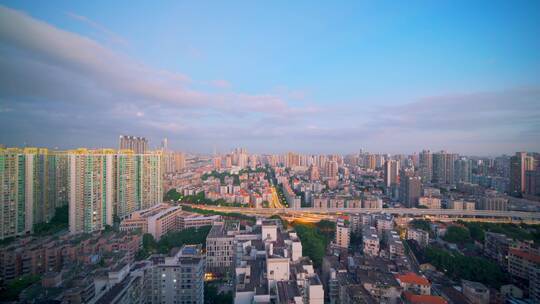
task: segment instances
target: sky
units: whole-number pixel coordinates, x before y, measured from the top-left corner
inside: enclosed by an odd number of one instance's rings
[[[9,146],[39,146],[63,149],[82,147],[117,147],[119,134],[146,136],[154,148],[166,137],[171,148],[189,152],[226,152],[235,147],[244,147],[254,153],[279,153],[289,151],[308,153],[354,153],[360,150],[382,153],[413,153],[423,149],[446,150],[467,155],[496,155],[518,151],[540,151],[540,1],[528,1],[246,1],[0,1],[0,143]]]

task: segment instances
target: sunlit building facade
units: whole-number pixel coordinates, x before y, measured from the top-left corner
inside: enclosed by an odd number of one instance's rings
[[[55,209],[67,203],[67,181],[66,177],[67,159],[65,153],[39,148],[1,148],[0,153],[0,194],[2,210],[0,218],[0,239],[11,237],[31,232],[34,224],[50,221],[54,215]]]
[[[162,152],[151,152],[143,154],[136,154],[129,150],[122,150],[118,151],[109,149],[95,150],[79,149],[69,152],[70,162],[69,166],[70,178],[69,198],[70,204],[70,232],[74,233],[83,232],[90,232],[102,229],[107,225],[112,225],[114,215],[121,219],[135,211],[151,207],[162,202],[163,193],[162,188]]]

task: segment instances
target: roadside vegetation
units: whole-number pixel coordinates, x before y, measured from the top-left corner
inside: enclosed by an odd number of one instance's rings
[[[305,224],[293,222],[294,229],[297,232],[302,244],[302,255],[310,257],[316,268],[320,269],[328,245],[334,237],[335,233],[335,222],[324,220],[314,224]]]
[[[194,207],[184,205],[183,207],[182,205],[182,210],[207,215],[220,215],[226,218],[230,219],[234,219],[244,221],[246,221],[252,224],[256,222],[256,218],[253,216],[251,216],[235,212],[225,212],[210,210],[202,209]]]
[[[173,231],[166,234],[157,242],[152,235],[147,233],[143,235],[143,242],[141,250],[137,253],[136,258],[138,260],[142,260],[155,253],[168,254],[173,247],[180,247],[186,244],[202,244],[204,248],[206,244],[206,238],[212,226],[204,226],[199,228],[190,228],[180,231]]]
[[[501,285],[506,284],[509,280],[508,276],[498,264],[480,256],[476,257],[466,256],[458,252],[444,249],[432,246],[428,246],[424,251],[425,256],[428,261],[440,271],[444,273],[449,277],[455,280],[465,279],[466,280],[477,281],[485,284],[491,287],[498,289]]]

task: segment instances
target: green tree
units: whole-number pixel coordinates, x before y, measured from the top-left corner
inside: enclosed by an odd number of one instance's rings
[[[420,229],[428,232],[431,230],[430,225],[431,222],[428,220],[419,219],[415,219],[411,221],[410,224],[413,228]]]
[[[180,247],[186,244],[202,244],[204,248],[206,244],[206,238],[210,230],[211,226],[204,226],[199,228],[190,228],[183,230],[179,231],[175,231],[169,232],[163,236],[161,238],[157,243],[157,246],[159,253],[168,254],[172,248],[176,247]]]
[[[175,188],[171,188],[166,194],[165,193],[164,200],[168,201],[173,200],[173,201],[177,201],[180,199],[181,195],[180,192],[179,194]]]
[[[481,282],[489,286],[497,289],[503,284],[508,283],[508,276],[503,271],[498,264],[495,263],[482,257],[469,257],[456,252],[450,252],[446,250],[431,246],[429,246],[423,251],[428,261],[438,269],[453,279],[463,279],[477,281]]]
[[[470,243],[472,240],[469,230],[466,228],[458,226],[451,226],[447,229],[446,233],[443,238],[445,241],[453,243],[460,244]]]
[[[233,297],[232,292],[224,293],[218,293],[218,289],[215,285],[214,283],[208,282],[204,284],[204,303],[207,304],[232,304],[233,302]]]
[[[0,293],[0,301],[2,302],[7,301],[5,302],[12,301],[18,301],[19,295],[22,291],[36,282],[40,281],[41,277],[37,275],[26,275],[22,276],[7,284],[6,290]]]

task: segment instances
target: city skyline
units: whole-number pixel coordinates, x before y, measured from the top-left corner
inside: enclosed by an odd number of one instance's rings
[[[79,3],[57,2],[53,5],[36,5],[31,2],[0,1],[0,116],[0,143],[9,146],[33,146],[66,149],[81,147],[116,147],[119,133],[147,137],[154,148],[166,136],[172,149],[193,152],[228,152],[232,147],[243,146],[256,153],[355,153],[360,149],[377,153],[417,153],[427,148],[433,151],[445,150],[467,155],[488,156],[540,150],[540,74],[539,10],[537,3],[506,4],[502,3],[447,3],[411,5],[380,3],[376,5],[344,3],[338,6],[313,8],[306,3],[255,7],[250,4],[168,4],[169,9],[150,5],[131,6],[103,3],[91,6]]]

